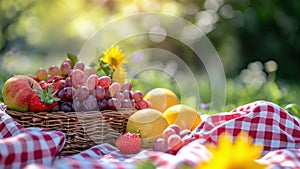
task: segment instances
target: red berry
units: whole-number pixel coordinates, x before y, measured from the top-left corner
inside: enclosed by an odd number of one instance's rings
[[[116,141],[116,146],[122,153],[129,154],[134,154],[139,152],[141,148],[142,142],[140,137],[139,134],[135,133],[131,133],[129,132],[119,137],[118,138]]]
[[[63,77],[59,75],[57,75],[52,77],[46,82],[50,83],[53,83],[63,79]]]
[[[48,83],[44,81],[40,81],[39,83],[42,89],[48,90],[48,89],[51,84],[52,83]]]
[[[52,84],[53,88],[53,92],[52,93],[58,92],[66,86],[65,84],[65,80],[61,79],[63,80],[59,80],[55,82]]]
[[[48,112],[52,111],[53,108],[57,106],[58,106],[58,102],[57,101],[53,101],[51,104],[47,104],[41,100],[39,96],[38,95],[39,93],[38,92],[34,92],[29,102],[29,111],[34,112],[43,112],[47,111]]]

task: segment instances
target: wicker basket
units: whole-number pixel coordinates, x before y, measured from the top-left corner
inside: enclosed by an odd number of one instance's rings
[[[39,127],[47,129],[60,131],[66,134],[66,141],[65,145],[62,150],[62,155],[69,155],[73,154],[78,153],[91,147],[97,144],[108,143],[115,144],[115,139],[126,131],[126,126],[129,116],[136,112],[136,109],[122,109],[118,111],[113,111],[109,110],[105,111],[73,112],[40,112],[36,113],[30,112],[19,112],[12,110],[6,110],[6,113],[16,120],[19,123],[26,127]]]

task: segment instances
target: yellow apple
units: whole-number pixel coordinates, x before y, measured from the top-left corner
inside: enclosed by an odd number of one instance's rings
[[[129,117],[126,130],[128,131],[126,132],[139,132],[142,140],[142,146],[145,148],[149,148],[153,145],[152,144],[157,138],[162,137],[162,134],[164,130],[168,125],[168,123],[164,117],[163,118],[162,113],[157,110],[153,109],[143,109],[136,112],[132,115]]]

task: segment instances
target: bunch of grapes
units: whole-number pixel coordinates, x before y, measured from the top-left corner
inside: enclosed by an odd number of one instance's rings
[[[180,148],[186,145],[192,141],[191,132],[192,131],[188,129],[180,130],[180,127],[176,124],[170,124],[163,132],[163,138],[159,138],[154,141],[152,145],[152,149],[155,151],[165,152],[170,153],[172,154],[177,152]]]
[[[36,79],[40,84],[42,88],[46,88],[50,85],[54,86],[54,91],[57,97],[60,98],[60,105],[59,110],[67,112],[73,111],[77,111],[112,110],[119,110],[122,108],[132,108],[141,109],[150,108],[151,104],[147,101],[143,99],[143,93],[139,91],[132,91],[133,87],[131,83],[127,82],[122,85],[117,82],[112,82],[112,79],[108,76],[102,76],[98,77],[94,68],[90,67],[86,67],[84,63],[80,61],[76,62],[72,68],[72,62],[70,59],[66,59],[59,67],[54,65],[50,66],[48,72],[43,68],[38,69],[36,72]]]

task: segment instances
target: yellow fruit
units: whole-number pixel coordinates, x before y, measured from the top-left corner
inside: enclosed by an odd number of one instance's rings
[[[161,112],[163,112],[168,108],[174,105],[179,104],[179,100],[176,94],[172,91],[168,89],[162,88],[155,88],[147,93],[144,97],[145,100],[150,102],[152,106],[150,107],[157,110]]]
[[[196,128],[199,123],[200,125],[201,119],[200,114],[194,109],[189,106],[180,104],[179,105],[175,105],[170,107],[166,110],[163,112],[163,116],[167,121],[169,125],[174,123],[178,125],[181,129],[181,130],[185,129],[189,129],[192,130]]]
[[[162,137],[163,130],[168,126],[168,122],[166,120],[162,115],[162,113],[154,109],[143,109],[136,112],[132,115],[129,118],[127,124],[126,131],[129,132],[135,132],[139,131],[142,141],[142,146],[145,148],[149,148],[152,146],[152,142],[156,140],[157,138]]]

